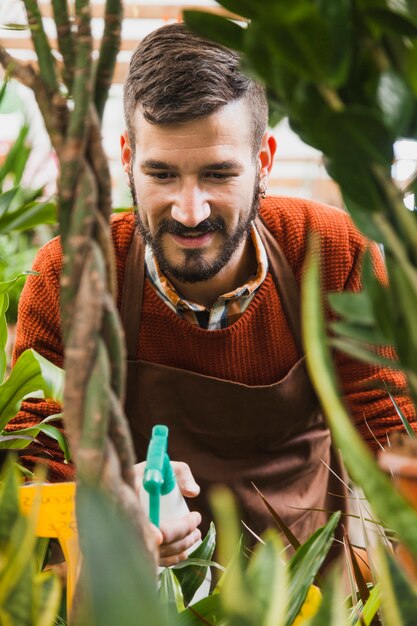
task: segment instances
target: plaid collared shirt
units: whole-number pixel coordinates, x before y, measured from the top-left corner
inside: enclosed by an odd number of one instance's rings
[[[256,273],[242,286],[231,292],[221,295],[210,309],[202,305],[183,299],[168,279],[161,271],[150,246],[146,245],[145,258],[146,274],[154,288],[166,304],[175,312],[191,324],[209,330],[219,330],[227,327],[239,319],[251,302],[257,290],[266,277],[268,269],[268,261],[265,248],[255,227],[252,223],[251,237],[255,250],[258,267]]]

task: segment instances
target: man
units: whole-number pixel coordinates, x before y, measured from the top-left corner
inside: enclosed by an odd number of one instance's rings
[[[206,529],[210,516],[206,497],[211,484],[218,482],[229,484],[238,498],[244,523],[257,535],[272,521],[252,485],[256,484],[302,542],[327,518],[323,510],[343,507],[343,499],[333,500],[331,494],[342,494],[341,484],[328,469],[340,474],[341,470],[306,371],[300,331],[299,286],[309,232],[321,235],[325,291],[360,290],[360,262],[367,244],[343,211],[299,199],[264,197],[276,147],[275,139],[267,131],[267,105],[262,87],[240,73],[238,55],[188,32],[177,23],[155,31],[143,40],[132,57],[124,98],[127,129],[121,140],[123,166],[132,191],[135,212],[117,216],[112,222],[119,286],[119,306],[126,334],[128,353],[128,383],[126,407],[139,463],[144,459],[152,425],[165,422],[170,428],[170,456],[190,465],[177,468],[184,493],[195,497],[197,511],[162,530],[161,561],[168,565],[184,557],[183,550],[199,536],[200,512]],[[28,279],[21,300],[15,358],[27,347],[33,347],[55,362],[62,364],[62,347],[59,328],[58,279],[62,258],[58,239],[41,249],[34,266],[41,274]],[[412,402],[403,397],[406,389],[403,375],[337,356],[337,366],[351,413],[363,437],[373,446],[373,436],[383,441],[388,431],[402,426],[380,381],[397,390],[397,401],[407,416],[413,416]],[[27,402],[15,421],[17,427],[55,410],[43,401]],[[43,441],[52,454],[51,478],[69,477],[52,442]],[[385,274],[380,257],[375,253],[375,271],[382,279]]]

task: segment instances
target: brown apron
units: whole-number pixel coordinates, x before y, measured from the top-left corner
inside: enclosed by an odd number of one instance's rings
[[[270,385],[251,386],[137,359],[137,352],[144,279],[144,246],[139,236],[133,235],[126,268],[121,313],[126,335],[128,355],[128,375],[126,409],[133,437],[138,461],[145,460],[152,426],[161,422],[170,428],[169,451],[171,459],[188,462],[201,489],[201,496],[189,502],[192,510],[199,510],[203,516],[202,532],[207,529],[211,516],[207,501],[208,488],[215,483],[225,484],[232,489],[239,502],[242,520],[258,535],[275,522],[251,484],[258,487],[301,542],[326,521],[327,514],[313,509],[344,510],[346,499],[331,494],[345,495],[342,484],[329,472],[326,463],[341,477],[342,470],[331,444],[329,431],[324,423],[318,402],[308,377],[301,345],[299,288],[280,246],[258,218],[257,227],[266,249],[270,270],[301,357],[282,380]]]

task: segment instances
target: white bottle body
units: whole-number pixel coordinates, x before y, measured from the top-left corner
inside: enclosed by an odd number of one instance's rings
[[[176,482],[174,489],[168,494],[160,497],[160,524],[183,517],[189,513],[189,509],[185,500]],[[211,571],[208,567],[204,582],[199,587],[190,604],[193,604],[209,595],[211,580]],[[145,513],[149,518],[149,494],[144,488],[142,483],[140,490],[140,502]],[[201,538],[185,551],[187,556],[197,548],[202,542]],[[164,568],[160,568],[160,571]]]

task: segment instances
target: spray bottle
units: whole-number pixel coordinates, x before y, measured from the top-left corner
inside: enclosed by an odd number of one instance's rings
[[[159,528],[160,524],[167,521],[180,518],[189,513],[189,509],[178,485],[167,451],[169,428],[164,425],[155,425],[152,430],[152,436],[148,448],[145,470],[140,492],[140,499],[144,510],[153,524]],[[211,581],[211,572],[208,568],[206,577],[203,583],[197,591],[192,601],[194,603],[208,595]],[[199,540],[187,550],[187,556],[201,544],[201,540]]]

